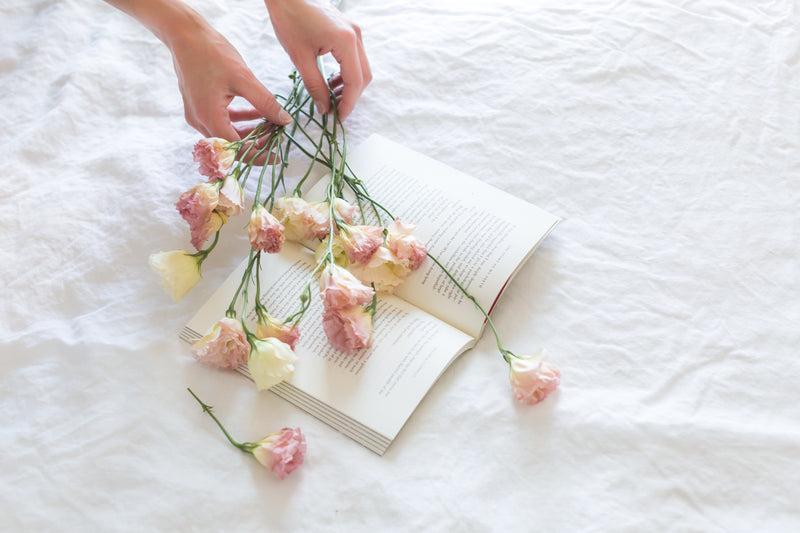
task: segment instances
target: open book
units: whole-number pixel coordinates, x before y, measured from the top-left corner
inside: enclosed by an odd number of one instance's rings
[[[484,317],[432,260],[428,259],[391,295],[381,295],[375,316],[372,347],[353,354],[340,353],[329,345],[321,326],[322,301],[315,293],[311,307],[300,324],[302,335],[296,350],[298,360],[293,377],[270,390],[379,454],[383,454],[432,385],[457,356],[475,344],[484,329]],[[417,225],[414,234],[427,246],[428,252],[449,268],[453,275],[487,310],[493,307],[514,274],[558,222],[557,217],[440,163],[374,134],[348,156],[349,164],[366,185],[371,195],[403,221]],[[262,300],[271,314],[277,317],[288,316],[296,308],[298,295],[315,266],[313,252],[300,244],[286,242],[282,253],[262,255]],[[244,271],[246,261],[237,268],[180,333],[183,340],[193,343],[223,316]],[[322,179],[304,196],[321,200],[327,179]],[[247,375],[247,367],[241,367],[240,372]]]

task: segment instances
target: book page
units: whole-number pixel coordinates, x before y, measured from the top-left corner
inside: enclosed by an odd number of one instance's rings
[[[486,309],[490,309],[516,271],[560,219],[549,213],[454,169],[374,134],[348,155],[349,165],[366,185],[371,196],[403,221],[416,225],[415,234],[427,248]],[[412,274],[396,291],[396,295],[474,337],[480,336],[485,318],[429,257],[421,268]],[[324,198],[325,177],[309,191],[308,198]],[[370,209],[364,209],[370,224],[377,222]]]
[[[395,296],[381,298],[374,320],[373,347],[348,355],[332,348],[326,338],[321,324],[322,304],[316,280],[312,287],[312,304],[300,324],[301,337],[296,350],[298,357],[295,373],[287,383],[391,440],[397,433],[429,389],[453,359],[472,339],[466,334]],[[314,266],[312,253],[299,245],[287,242],[280,254],[262,254],[261,281],[262,299],[270,314],[282,320],[299,306],[299,295]],[[245,269],[246,260],[231,275],[189,323],[187,327],[204,335],[217,319],[222,318]]]

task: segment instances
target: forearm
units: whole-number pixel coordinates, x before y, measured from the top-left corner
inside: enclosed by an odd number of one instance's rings
[[[163,42],[170,47],[172,42],[189,32],[198,31],[206,28],[207,24],[199,14],[181,0],[104,0],[109,4],[123,11],[146,27]]]

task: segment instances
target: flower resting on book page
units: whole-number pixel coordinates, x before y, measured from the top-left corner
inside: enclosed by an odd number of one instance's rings
[[[382,244],[384,239],[384,232],[383,228],[376,226],[356,225],[354,226],[343,224],[338,234],[335,238],[350,263],[355,264],[366,264]]]
[[[253,336],[249,339],[252,347],[248,358],[247,364],[250,375],[256,384],[258,390],[266,390],[279,383],[293,374],[294,370],[294,364],[297,358],[290,346],[277,338],[271,337],[262,339]]]
[[[414,225],[404,223],[399,219],[395,219],[389,227],[387,237],[387,247],[394,257],[396,261],[409,271],[417,270],[422,264],[427,256],[427,251],[425,247],[413,234]]]
[[[352,306],[341,309],[326,309],[323,314],[323,329],[331,345],[337,349],[346,352],[352,352],[370,347],[373,327],[372,322],[373,313],[361,306]]]
[[[259,316],[256,328],[256,337],[265,338],[273,337],[289,345],[292,350],[295,350],[300,337],[300,331],[299,326],[280,322],[276,319],[265,313],[263,316]]]
[[[320,293],[326,311],[348,308],[359,305],[365,305],[372,301],[374,290],[360,282],[347,270],[330,262],[320,277]]]
[[[251,455],[262,465],[270,470],[279,480],[283,480],[302,465],[307,451],[306,440],[300,428],[283,428],[278,431],[271,433],[257,442],[239,442],[232,438],[226,429],[213,412],[213,407],[205,403],[188,387],[189,392],[201,406],[204,412],[210,416],[220,429],[231,444],[242,451]]]
[[[323,329],[331,345],[344,352],[353,352],[369,347],[372,339],[372,328],[376,297],[375,290],[363,284],[345,269],[330,261],[326,265],[320,278],[320,294],[323,300]]]
[[[317,239],[323,239],[328,235],[330,228],[329,204],[325,202],[310,203],[299,197],[281,197],[275,201],[272,213],[286,228],[286,238],[292,241],[299,242]],[[334,217],[339,220],[347,222],[352,221],[354,214],[354,207],[341,198],[335,198],[334,203]]]
[[[235,369],[241,365],[246,364],[251,349],[241,323],[237,320],[227,317],[220,320],[214,325],[209,333],[193,344],[192,351],[198,361],[213,367],[225,369]]]

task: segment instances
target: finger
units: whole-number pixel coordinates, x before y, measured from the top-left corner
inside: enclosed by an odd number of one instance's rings
[[[372,80],[372,74],[370,66],[364,49],[363,42],[359,41],[359,55],[360,63],[362,71],[363,82],[362,91]]]
[[[186,123],[196,130],[205,137],[208,137],[208,132],[202,124],[196,118],[192,112],[190,107],[184,97],[184,118]]]
[[[313,53],[296,58],[295,64],[301,76],[306,89],[313,99],[318,110],[322,113],[327,113],[330,107],[328,86],[319,70],[317,64],[316,57]]]
[[[283,125],[289,124],[292,120],[290,115],[282,108],[273,95],[263,84],[254,77],[249,77],[235,89],[238,94],[246,99],[258,111],[260,115],[274,124]]]
[[[341,98],[344,88],[343,86],[339,86],[333,90],[333,93],[337,100]]]
[[[344,83],[344,88],[341,106],[338,107],[339,118],[343,120],[348,116],[353,109],[363,87],[363,80],[360,63],[356,45],[357,42],[354,33],[351,39],[347,40],[339,47],[332,50],[332,54],[339,64],[341,69],[341,73]]]
[[[192,121],[188,120],[187,119],[187,123],[193,128],[201,134],[202,136],[207,138],[210,137],[208,130],[200,123],[193,120]]]
[[[368,59],[367,58],[363,41],[362,29],[357,24],[353,24],[353,28],[356,34],[358,41],[358,47],[360,63],[362,71],[363,83],[362,91],[372,81],[372,74]]]
[[[240,140],[239,135],[230,121],[226,107],[211,107],[208,115],[200,120],[209,133],[209,136],[221,138],[230,141]]]
[[[231,122],[235,122],[259,119],[262,115],[258,110],[254,108],[244,109],[234,109],[229,106],[228,111],[229,117]]]

